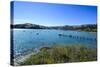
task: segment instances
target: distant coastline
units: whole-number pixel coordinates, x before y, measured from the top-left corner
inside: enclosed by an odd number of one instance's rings
[[[71,26],[70,25],[58,26],[48,26],[50,27],[46,26],[40,25],[28,23],[24,23],[26,24],[13,24],[15,25],[11,24],[11,29],[50,29],[63,30],[75,30],[80,31],[93,32],[97,32],[97,24],[89,24],[79,25],[75,26],[77,25],[73,26],[75,25]]]

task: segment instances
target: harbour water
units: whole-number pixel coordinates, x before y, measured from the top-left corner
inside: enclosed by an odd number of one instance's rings
[[[39,48],[44,47],[49,47],[57,45],[84,45],[91,48],[96,48],[97,46],[97,33],[87,32],[74,31],[68,30],[59,30],[43,29],[13,29],[13,44],[11,44],[15,47],[13,47],[14,51],[14,56],[17,57],[15,56],[25,55],[32,52],[33,51],[38,51]]]

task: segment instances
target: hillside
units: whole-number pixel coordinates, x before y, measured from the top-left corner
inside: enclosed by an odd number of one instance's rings
[[[11,25],[11,28],[24,29],[22,28],[27,29],[55,29],[68,30],[73,30],[86,31],[93,32],[97,32],[97,24],[88,24],[73,26],[75,25],[71,26],[67,25],[61,26],[48,26],[50,27],[46,26],[38,25],[36,24],[26,23],[24,24],[19,24]]]

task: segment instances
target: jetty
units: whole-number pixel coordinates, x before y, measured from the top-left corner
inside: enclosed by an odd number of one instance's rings
[[[73,35],[69,34],[71,35],[62,34],[58,34],[58,36],[63,37],[67,37],[76,39],[85,40],[95,40],[96,41],[98,39],[89,37],[83,36]]]

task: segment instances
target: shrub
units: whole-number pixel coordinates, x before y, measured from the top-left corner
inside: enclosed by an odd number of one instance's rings
[[[89,48],[85,46],[77,45],[73,45],[69,46],[54,46],[50,48],[46,47],[41,48],[40,51],[41,52],[36,53],[38,54],[32,55],[27,59],[23,62],[20,63],[20,65],[24,65],[39,64],[47,64],[60,63],[73,62],[77,62],[92,61],[96,61],[97,59],[97,50],[92,48]]]

